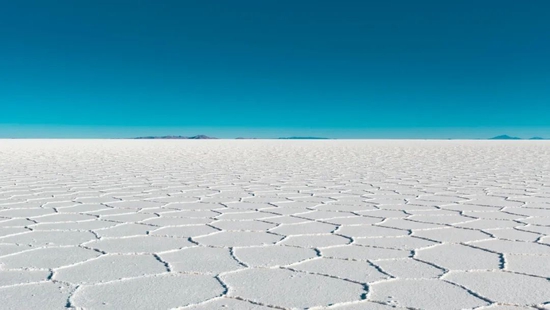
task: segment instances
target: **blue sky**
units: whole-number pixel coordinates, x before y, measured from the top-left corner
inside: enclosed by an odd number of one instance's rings
[[[480,138],[504,133],[523,136],[550,136],[550,2],[543,0],[522,1],[496,0],[472,1],[327,1],[323,0],[209,1],[116,1],[29,1],[0,1],[0,137],[123,137],[164,134],[267,137],[313,135],[340,138]]]

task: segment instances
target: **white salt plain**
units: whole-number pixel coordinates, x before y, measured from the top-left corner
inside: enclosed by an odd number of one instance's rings
[[[550,142],[541,141],[309,141],[245,140],[171,141],[98,140],[0,140],[0,309],[273,309],[549,309],[550,301]]]

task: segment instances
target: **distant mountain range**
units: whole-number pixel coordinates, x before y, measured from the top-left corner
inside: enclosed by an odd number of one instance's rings
[[[500,136],[496,136],[489,139],[492,140],[521,140],[521,138],[517,137],[515,137],[507,135],[498,135]]]
[[[519,137],[515,137],[507,135],[500,135],[489,139],[492,140],[521,140],[523,139]],[[545,140],[544,138],[540,137],[532,137],[527,140]]]
[[[187,136],[171,135],[166,136],[150,136],[136,137],[132,139],[173,139],[171,140],[184,139],[198,140],[207,139],[217,139],[219,138],[203,135]],[[280,137],[274,139],[285,140],[325,140],[331,138],[321,137],[310,137],[293,136],[289,137]],[[491,140],[524,140],[523,138],[506,135],[499,135],[488,139]],[[533,137],[525,140],[547,140],[547,139],[540,137]],[[257,138],[238,137],[234,139],[259,139]]]
[[[153,136],[137,137],[133,139],[217,139],[217,138],[204,135],[198,135],[194,136]]]
[[[132,139],[217,139],[219,138],[203,135],[198,135],[194,136],[150,136],[136,137]],[[329,138],[317,137],[281,137],[276,139],[295,140],[312,140],[327,139]],[[258,139],[256,138],[252,138],[238,137],[234,139]]]
[[[330,138],[318,137],[280,137],[275,139],[286,140],[319,140],[328,139]],[[259,139],[257,138],[252,138],[238,137],[234,139]],[[266,138],[269,139],[274,139],[272,138]]]
[[[281,137],[277,139],[297,140],[321,140],[328,139],[330,138],[320,137]]]

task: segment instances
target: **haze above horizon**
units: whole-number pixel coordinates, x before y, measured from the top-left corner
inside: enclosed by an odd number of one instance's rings
[[[446,2],[442,1],[408,1],[400,0],[371,3],[364,1],[236,1],[211,3],[203,1],[58,1],[23,1],[4,1],[0,7],[0,138],[104,138],[203,134],[222,138],[306,136],[340,138],[485,138],[504,134],[527,138],[537,136],[550,137],[550,2],[539,0],[525,2],[504,0]]]

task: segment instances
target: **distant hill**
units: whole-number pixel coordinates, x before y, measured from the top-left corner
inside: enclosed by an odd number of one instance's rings
[[[492,140],[520,140],[522,139],[518,137],[514,137],[507,135],[501,135],[497,136],[489,139]]]
[[[217,138],[204,135],[198,135],[194,136],[153,136],[137,137],[133,139],[217,139]]]
[[[281,137],[277,139],[281,139],[296,140],[317,140],[328,139],[330,138],[320,137]]]
[[[197,135],[195,136],[190,137],[187,139],[217,139],[216,137],[212,137],[204,135]]]
[[[544,138],[540,137],[533,137],[528,140],[546,140]]]

